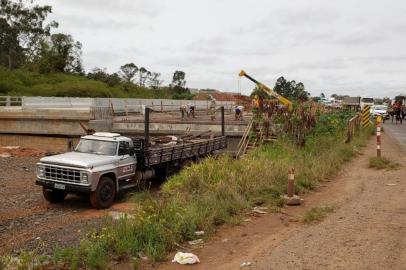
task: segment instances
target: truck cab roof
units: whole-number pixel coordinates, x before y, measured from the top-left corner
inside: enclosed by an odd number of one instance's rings
[[[111,141],[130,141],[131,139],[127,137],[121,136],[121,135],[117,133],[103,132],[98,132],[91,135],[82,136],[81,138],[84,139],[94,140]]]

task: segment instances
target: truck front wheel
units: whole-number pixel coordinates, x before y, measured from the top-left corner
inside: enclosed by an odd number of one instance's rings
[[[44,187],[43,188],[43,195],[46,200],[51,203],[58,203],[63,202],[67,194],[66,192],[59,190],[51,189]]]
[[[102,177],[101,177],[97,187],[95,191],[93,191],[90,195],[90,200],[91,204],[94,208],[101,209],[107,208],[111,206],[113,203],[115,199],[116,193],[116,187],[114,182],[110,177],[104,176]]]

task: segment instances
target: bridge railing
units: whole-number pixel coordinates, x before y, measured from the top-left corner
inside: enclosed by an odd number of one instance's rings
[[[18,96],[0,96],[0,107],[5,107],[18,106],[22,106],[22,97]]]
[[[348,121],[347,126],[347,134],[346,143],[350,143],[353,138],[355,134],[355,133],[359,131],[361,126],[361,115],[359,114],[357,114]]]

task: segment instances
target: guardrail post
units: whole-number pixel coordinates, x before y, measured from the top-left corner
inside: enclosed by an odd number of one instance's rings
[[[148,147],[149,141],[149,121],[150,121],[149,117],[150,113],[150,109],[149,107],[145,107],[145,115],[144,130],[144,134],[145,146]]]
[[[287,194],[283,196],[282,197],[282,198],[287,205],[299,205],[304,201],[299,196],[294,194],[294,176],[295,172],[293,167],[291,170],[290,168],[288,175],[288,179]]]
[[[377,157],[381,157],[381,127],[379,121],[377,124],[377,133],[376,131],[377,139]]]
[[[291,169],[288,174],[288,183],[287,192],[287,196],[291,198],[292,197],[294,196],[294,171],[295,170]]]
[[[224,106],[222,106],[221,109],[221,132],[222,136],[225,136],[225,123],[224,110]]]

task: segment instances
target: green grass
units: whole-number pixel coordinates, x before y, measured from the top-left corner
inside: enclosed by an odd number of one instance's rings
[[[398,169],[401,165],[398,163],[390,160],[384,157],[371,157],[369,160],[369,166],[370,168],[383,169],[391,170],[392,169]]]
[[[167,88],[163,88],[155,90],[130,84],[127,90],[124,84],[113,87],[108,86],[106,83],[89,79],[83,76],[64,73],[41,74],[20,69],[11,71],[3,67],[0,67],[0,95],[29,96],[51,96],[62,97],[66,96],[73,97],[105,97],[128,98],[173,98],[173,93]]]
[[[306,212],[303,218],[303,222],[307,223],[311,223],[323,220],[326,216],[334,210],[334,208],[329,206],[325,206],[321,207],[314,207]]]
[[[264,145],[250,152],[241,159],[235,160],[228,156],[212,157],[186,168],[166,182],[162,187],[159,195],[152,195],[147,191],[137,194],[133,199],[138,207],[133,214],[135,218],[116,221],[108,220],[101,231],[90,232],[81,242],[79,247],[59,250],[54,257],[54,266],[68,265],[73,269],[82,266],[92,269],[105,269],[111,260],[127,260],[139,258],[139,254],[143,254],[153,261],[165,260],[168,252],[185,241],[201,238],[195,235],[195,231],[206,231],[204,237],[210,237],[221,224],[228,223],[234,224],[240,222],[253,206],[261,204],[273,208],[283,206],[280,196],[286,192],[288,170],[294,166],[296,173],[296,193],[303,193],[314,188],[337,172],[342,164],[354,157],[356,152],[370,135],[368,131],[360,134],[349,144],[344,143],[345,135],[341,127],[346,118],[332,114],[332,119],[327,119],[321,124],[333,126],[327,129],[318,127],[308,136],[305,148],[297,147],[293,140],[284,137],[272,144]]]

